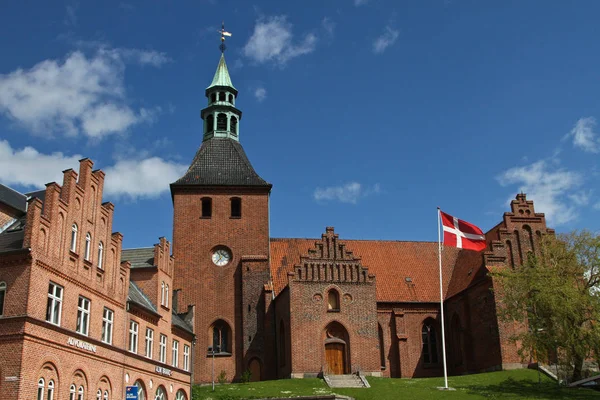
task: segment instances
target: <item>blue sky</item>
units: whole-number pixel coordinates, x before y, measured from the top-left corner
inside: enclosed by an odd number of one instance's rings
[[[161,236],[172,237],[172,204],[167,185],[183,174],[201,143],[202,127],[199,111],[207,105],[204,93],[217,67],[220,21],[231,32],[226,57],[233,83],[239,91],[237,105],[243,112],[239,137],[257,172],[274,186],[271,197],[271,233],[273,237],[317,237],[330,225],[345,239],[437,240],[436,206],[487,230],[499,222],[511,199],[522,189],[559,232],[585,228],[598,231],[600,219],[600,129],[595,121],[600,117],[599,2],[498,1],[494,2],[450,0],[412,1],[375,0],[265,1],[195,1],[61,2],[4,2],[0,16],[0,46],[4,51],[0,61],[0,182],[24,192],[56,180],[60,183],[63,169],[77,166],[77,160],[86,156],[107,173],[104,200],[116,203],[114,229],[125,234],[125,247],[150,246]]]

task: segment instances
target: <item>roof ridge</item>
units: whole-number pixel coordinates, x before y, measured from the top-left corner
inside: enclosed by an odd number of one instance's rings
[[[420,243],[435,244],[439,243],[436,241],[428,241],[406,240],[382,239],[357,239],[339,238],[343,242],[351,241],[356,242],[378,242],[401,243]],[[317,241],[322,239],[320,238],[277,238],[271,237],[269,241],[275,241],[298,240],[315,240]]]

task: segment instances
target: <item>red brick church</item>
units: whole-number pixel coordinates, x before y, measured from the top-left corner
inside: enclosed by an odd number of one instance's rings
[[[63,185],[48,184],[46,190],[23,195],[0,185],[0,382],[0,397],[39,399],[96,394],[104,400],[122,397],[126,386],[138,386],[141,394],[188,400],[190,382],[211,382],[213,369],[231,382],[250,370],[252,380],[355,373],[391,377],[442,376],[442,361],[437,242],[345,240],[331,227],[315,228],[315,239],[269,237],[269,203],[272,186],[254,170],[240,142],[241,111],[236,106],[238,92],[232,84],[223,54],[207,92],[208,106],[202,110],[203,140],[187,172],[170,186],[174,209],[173,244],[163,239],[155,247],[121,250],[122,235],[112,232],[113,203],[102,203],[103,171],[92,171],[91,160],[82,160],[79,174],[67,169]],[[494,227],[486,233],[487,249],[477,252],[447,247],[443,249],[443,293],[449,374],[456,374],[522,367],[516,345],[508,340],[517,327],[499,321],[496,312],[499,299],[493,294],[494,282],[488,273],[491,268],[508,268],[521,263],[528,253],[536,251],[541,235],[554,232],[546,227],[544,214],[535,212],[533,203],[520,193]]]
[[[249,369],[256,380],[361,372],[368,375],[399,377],[439,376],[443,373],[442,364],[437,243],[366,240],[342,240],[331,226],[314,239],[274,238],[269,237],[269,197],[272,187],[253,168],[240,142],[241,111],[235,107],[238,94],[230,78],[225,61],[222,55],[213,79],[206,91],[208,106],[200,112],[204,122],[202,143],[185,175],[170,185],[174,208],[173,251],[175,261],[174,286],[180,290],[178,304],[196,306],[194,331],[197,337],[194,364],[194,382],[205,382],[211,379],[212,358],[209,349],[217,351],[214,370],[225,371],[229,380],[238,378]],[[514,328],[498,321],[492,280],[486,271],[494,267],[508,267],[521,263],[528,252],[535,251],[540,236],[549,232],[543,214],[534,212],[533,202],[520,193],[495,227],[486,233],[487,248],[483,253],[445,247],[443,251],[445,312],[449,371],[456,374],[522,366],[516,347],[508,340]]]

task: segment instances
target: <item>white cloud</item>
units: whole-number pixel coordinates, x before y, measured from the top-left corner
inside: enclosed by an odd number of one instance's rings
[[[315,35],[310,33],[305,35],[303,39],[299,41],[293,41],[292,24],[287,21],[285,16],[274,16],[269,18],[257,20],[253,33],[243,50],[246,56],[258,63],[274,62],[280,65],[285,65],[285,63],[293,58],[310,53],[315,50],[317,39]]]
[[[336,25],[330,18],[326,17],[324,17],[321,22],[322,27],[330,38],[332,38],[333,37]]]
[[[341,185],[315,189],[313,196],[316,201],[337,201],[347,203],[356,204],[360,198],[368,196],[372,194],[376,194],[380,192],[380,188],[379,184],[376,184],[371,187],[365,187],[361,184],[357,182],[351,182]]]
[[[104,193],[108,196],[119,197],[121,196],[134,199],[155,197],[169,189],[169,184],[175,181],[185,173],[187,166],[164,160],[158,157],[150,157],[140,160],[129,159],[117,161],[115,165],[102,168],[106,174],[105,179]],[[62,184],[62,171],[69,168],[78,170],[79,160],[84,157],[78,154],[69,156],[59,152],[50,154],[44,154],[31,147],[26,147],[19,150],[13,149],[7,141],[0,141],[0,182],[9,185],[18,185],[34,189],[42,188],[46,183],[55,182]]]
[[[596,125],[596,121],[594,117],[587,117],[585,118],[580,118],[572,129],[565,137],[566,138],[573,137],[573,145],[587,152],[596,153],[600,153],[600,139],[597,138],[597,134],[593,131]]]
[[[149,198],[158,196],[163,192],[169,190],[169,184],[180,178],[186,171],[189,166],[164,160],[158,157],[152,157],[141,160],[120,160],[115,165],[103,169],[106,174],[104,191],[106,195],[122,196],[132,198]]]
[[[20,68],[8,74],[0,74],[0,112],[32,132],[49,136],[55,134],[73,136],[81,134],[93,138],[100,138],[110,134],[122,133],[134,125],[144,122],[153,122],[153,118],[148,117],[149,110],[143,108],[135,112],[126,102],[124,77],[125,62],[135,62],[144,65],[160,66],[167,57],[162,53],[130,49],[111,49],[101,48],[91,57],[87,57],[79,50],[68,55],[63,61],[55,60],[45,60],[26,70]]]
[[[369,0],[354,0],[354,5],[358,7],[359,6],[367,4]]]
[[[266,89],[262,87],[259,87],[255,89],[254,94],[258,101],[261,102],[266,99],[267,93]]]
[[[386,26],[384,31],[373,43],[373,50],[376,54],[380,54],[384,52],[387,48],[395,43],[399,35],[399,31],[394,29],[389,26]]]
[[[577,191],[583,183],[583,176],[576,172],[557,167],[543,159],[527,166],[511,168],[499,175],[497,179],[502,186],[517,185],[519,191],[525,192],[529,199],[533,200],[537,211],[545,213],[548,220],[555,225],[561,225],[576,219],[578,215],[579,208],[589,203],[589,192]]]

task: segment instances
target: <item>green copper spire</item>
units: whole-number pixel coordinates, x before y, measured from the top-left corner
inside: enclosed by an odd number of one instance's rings
[[[230,87],[235,89],[232,83],[228,70],[223,53],[222,54],[219,63],[211,84],[207,89],[207,90],[217,86],[221,86]]]

